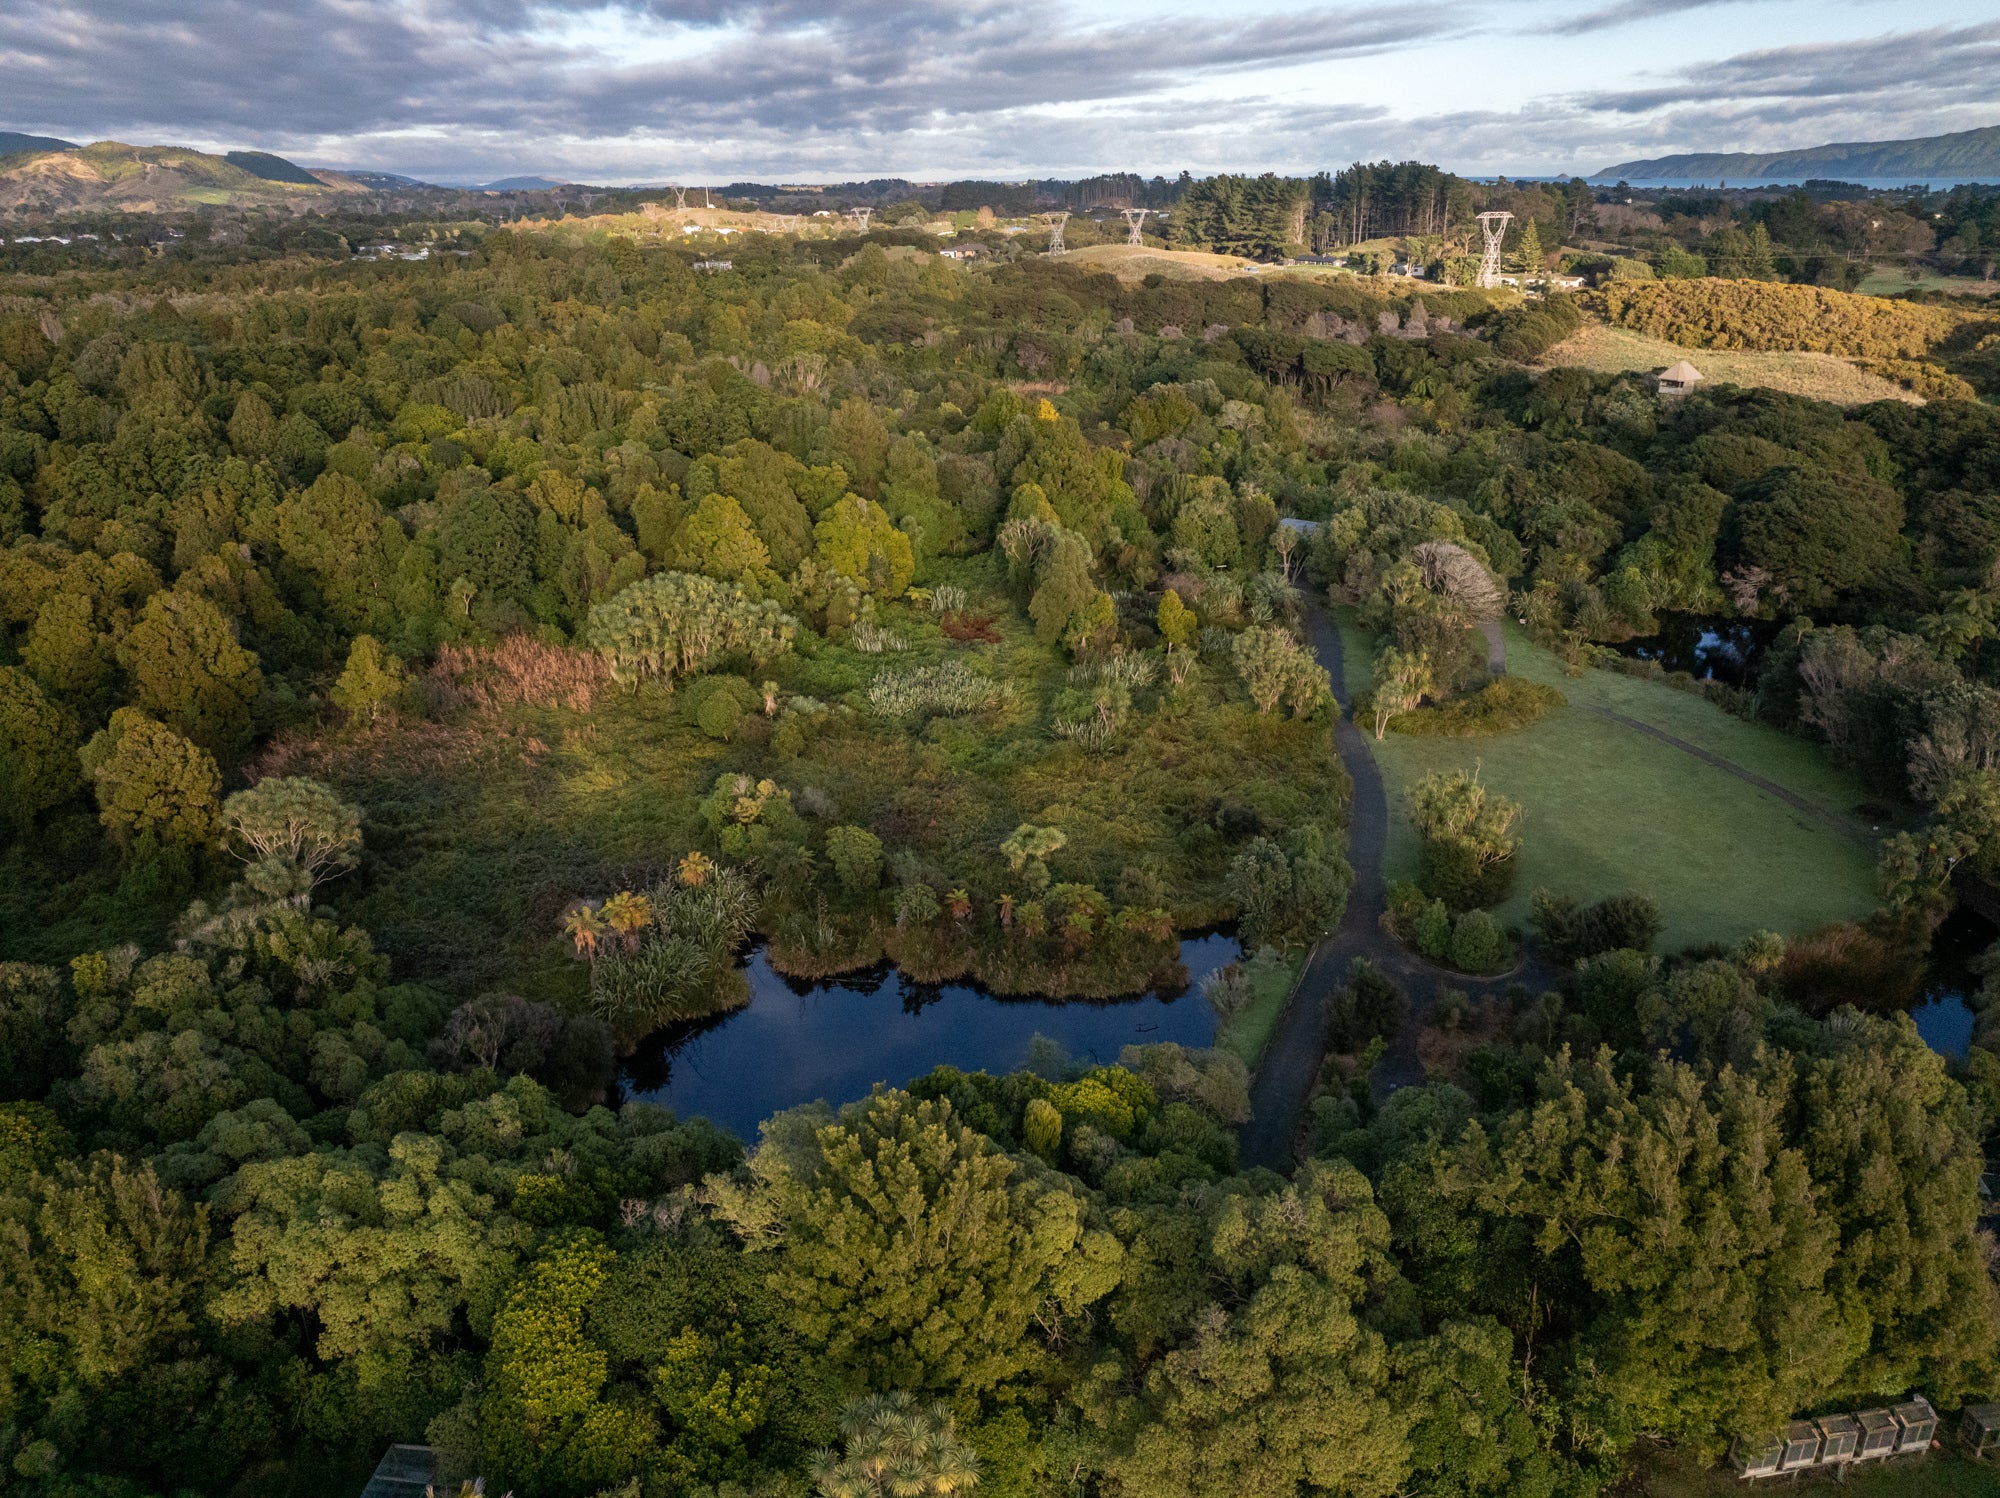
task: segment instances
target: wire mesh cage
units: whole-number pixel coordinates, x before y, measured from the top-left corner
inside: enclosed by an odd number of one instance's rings
[[[1861,1440],[1855,1459],[1865,1461],[1887,1458],[1895,1453],[1903,1431],[1888,1409],[1872,1409],[1858,1412],[1856,1417],[1861,1429]]]
[[[1958,1433],[1960,1445],[1967,1454],[1977,1459],[2000,1460],[2000,1404],[1986,1403],[1967,1407],[1962,1411]]]
[[[1928,1450],[1937,1428],[1937,1415],[1923,1396],[1915,1396],[1909,1401],[1894,1408],[1893,1412],[1901,1431],[1897,1447],[1898,1454],[1909,1454]]]
[[[1788,1423],[1780,1465],[1780,1471],[1792,1471],[1816,1465],[1820,1459],[1821,1435],[1817,1427],[1809,1421],[1795,1420]]]
[[[1785,1441],[1780,1435],[1764,1436],[1740,1436],[1732,1443],[1731,1464],[1739,1477],[1747,1479],[1773,1475],[1780,1471],[1780,1464],[1785,1448]]]
[[[1836,1414],[1822,1417],[1817,1422],[1822,1438],[1820,1461],[1824,1465],[1839,1464],[1853,1460],[1858,1450],[1861,1432],[1860,1424],[1852,1415]]]

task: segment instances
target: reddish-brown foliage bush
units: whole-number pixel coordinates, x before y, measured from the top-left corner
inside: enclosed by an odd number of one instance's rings
[[[1924,964],[1922,951],[1857,925],[1838,922],[1791,942],[1775,974],[1778,986],[1785,996],[1809,1014],[1820,1015],[1847,1003],[1882,1012],[1908,1007],[1921,991]]]
[[[947,638],[963,643],[975,642],[1000,643],[1000,637],[995,628],[993,616],[950,611],[941,618],[941,629]]]
[[[611,681],[608,667],[598,652],[550,645],[516,633],[494,646],[442,645],[425,681],[433,713],[446,714],[465,708],[488,710],[523,704],[564,707],[581,712],[590,709],[597,691]]]

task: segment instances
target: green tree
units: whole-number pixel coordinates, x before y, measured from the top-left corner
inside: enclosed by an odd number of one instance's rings
[[[1502,869],[1509,869],[1517,844],[1515,833],[1524,811],[1519,803],[1489,790],[1474,772],[1439,770],[1423,775],[1409,790],[1409,806],[1421,840],[1421,883],[1426,893],[1456,909],[1496,902],[1494,882]]]
[[[634,682],[653,677],[670,684],[676,676],[703,673],[729,655],[740,652],[760,665],[789,649],[798,623],[770,600],[753,600],[742,588],[696,574],[666,572],[636,582],[592,609],[583,635],[586,643],[606,655],[617,679]]]
[[[884,846],[878,837],[862,828],[848,825],[831,828],[826,836],[826,852],[843,886],[858,893],[870,891],[879,887]]]
[[[873,496],[883,473],[890,445],[888,431],[875,407],[861,396],[851,396],[835,409],[830,424],[835,453],[841,465],[853,477],[856,490],[864,496]]]
[[[881,597],[894,597],[908,587],[915,571],[914,553],[909,536],[896,528],[885,509],[853,494],[840,499],[816,524],[814,559],[822,569],[850,578],[862,591]]]
[[[57,706],[49,701],[31,676],[17,666],[0,666],[0,805],[18,833],[29,833],[38,814],[66,800],[80,786],[75,722]]]
[[[171,728],[220,756],[233,757],[247,746],[251,733],[251,707],[262,686],[262,675],[255,656],[239,643],[229,621],[207,598],[175,588],[153,594],[121,648],[120,657],[133,680],[138,705]]]
[[[1037,640],[1048,646],[1063,640],[1075,621],[1089,609],[1098,592],[1093,576],[1090,549],[1081,536],[1067,530],[1057,531],[1029,605],[1029,613],[1035,625]]]
[[[1392,645],[1384,648],[1377,656],[1372,689],[1375,737],[1381,741],[1390,721],[1398,715],[1414,710],[1434,687],[1433,673],[1428,657],[1421,651],[1403,651]]]
[[[1329,674],[1287,630],[1273,626],[1258,626],[1239,632],[1232,646],[1232,657],[1246,689],[1260,713],[1272,713],[1281,701],[1288,702],[1295,716],[1310,714],[1332,694]]]
[[[610,1371],[608,1354],[586,1337],[586,1315],[594,1297],[605,1284],[616,1256],[592,1234],[563,1238],[526,1269],[496,1320],[486,1363],[486,1385],[481,1420],[490,1477],[530,1495],[582,1494],[620,1482],[638,1469],[659,1437],[649,1412],[602,1398]]]
[[[208,1208],[188,1205],[178,1194],[162,1186],[150,1165],[131,1166],[116,1155],[98,1154],[86,1162],[62,1161],[51,1175],[26,1181],[26,1196],[0,1236],[0,1300],[11,1303],[0,1322],[11,1328],[12,1351],[25,1352],[26,1338],[43,1339],[84,1387],[99,1387],[185,1345],[197,1328],[208,1238]]]
[[[1038,1365],[1045,1356],[1030,1329],[1053,1316],[1074,1316],[1116,1284],[1121,1256],[1116,1238],[1086,1226],[1086,1200],[1066,1182],[1030,1170],[958,1120],[948,1100],[919,1102],[902,1091],[882,1090],[831,1115],[821,1106],[793,1110],[766,1123],[761,1146],[750,1156],[748,1185],[711,1182],[711,1197],[751,1253],[769,1255],[771,1287],[796,1329],[834,1361],[881,1385],[978,1394]]]
[[[380,503],[356,481],[344,474],[328,473],[276,507],[276,536],[285,560],[313,578],[333,615],[341,622],[354,627],[364,623],[381,590],[380,548],[385,517]]]
[[[121,842],[149,834],[168,845],[199,847],[212,840],[216,828],[221,777],[211,753],[133,708],[120,708],[83,749],[80,763],[95,783],[103,823]]]
[[[711,493],[703,497],[676,533],[671,566],[681,571],[701,574],[742,586],[751,597],[770,596],[780,587],[777,575],[772,569],[770,554],[738,502],[723,493]]]
[[[820,1498],[945,1498],[973,1491],[981,1480],[977,1452],[958,1438],[950,1407],[941,1401],[920,1407],[906,1391],[884,1395],[865,1395],[851,1402],[840,1419],[844,1453],[821,1452],[814,1460],[810,1474]]]
[[[1788,465],[1769,470],[1738,497],[1742,560],[1768,574],[1782,601],[1794,610],[1820,610],[1870,580],[1896,556],[1905,510],[1898,491],[1877,479]]]
[[[300,896],[322,882],[352,869],[359,861],[362,840],[360,809],[340,801],[329,786],[303,777],[270,777],[229,796],[222,805],[222,823],[240,855],[255,866],[277,864],[298,877],[281,881],[298,889]]]
[[[238,455],[251,461],[270,456],[276,447],[278,436],[278,422],[268,403],[253,390],[238,396],[227,430],[231,445]]]
[[[1270,1195],[1242,1196],[1213,1189],[1186,1192],[1173,1209],[1146,1213],[1130,1254],[1146,1271],[1131,1275],[1112,1309],[1112,1322],[1143,1361],[1143,1418],[1131,1424],[1129,1444],[1108,1463],[1120,1491],[1136,1498],[1189,1498],[1224,1493],[1281,1495],[1305,1491],[1384,1496],[1399,1490],[1410,1465],[1409,1431],[1417,1412],[1395,1397],[1389,1345],[1373,1325],[1372,1307],[1395,1280],[1387,1219],[1375,1205],[1368,1182],[1351,1165],[1312,1163],[1301,1168],[1297,1181]]]
[[[385,707],[392,706],[409,688],[409,676],[400,658],[386,652],[373,635],[362,634],[355,637],[350,646],[344,669],[329,693],[330,700],[353,720],[373,722]]]
[[[1526,278],[1538,278],[1545,275],[1544,256],[1538,224],[1531,216],[1524,220],[1515,251],[1515,268]]]

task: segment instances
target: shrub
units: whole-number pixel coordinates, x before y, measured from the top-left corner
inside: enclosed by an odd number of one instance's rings
[[[689,721],[709,737],[718,740],[729,740],[745,715],[759,707],[759,695],[744,678],[731,675],[720,675],[697,681],[687,692],[683,709]]]
[[[871,891],[879,887],[884,845],[874,834],[858,826],[845,825],[831,828],[826,835],[826,852],[843,886],[857,893]]]
[[[1659,903],[1646,895],[1634,893],[1617,894],[1587,908],[1580,908],[1575,901],[1539,888],[1531,898],[1531,916],[1542,950],[1555,962],[1567,964],[1620,948],[1649,952],[1663,926]]]
[[[1248,975],[1241,962],[1232,962],[1210,973],[1201,983],[1202,996],[1220,1020],[1226,1021],[1247,1006],[1253,997],[1253,989]]]
[[[1481,974],[1499,972],[1512,963],[1512,948],[1506,932],[1491,914],[1483,910],[1471,910],[1460,916],[1452,930],[1449,959],[1452,965],[1462,971]]]
[[[1434,899],[1425,905],[1414,923],[1413,942],[1419,952],[1426,957],[1436,960],[1446,960],[1452,946],[1453,932],[1450,914],[1444,902]]]
[[[1330,1050],[1351,1054],[1359,1051],[1376,1037],[1392,1035],[1401,1027],[1409,1004],[1403,990],[1366,958],[1357,957],[1351,962],[1345,981],[1328,999],[1325,1022],[1325,1041]]]
[[[994,703],[1004,689],[957,658],[934,664],[879,672],[867,690],[871,707],[882,716],[899,719],[938,715],[961,715],[977,712]]]
[[[1937,347],[1968,321],[1966,314],[1954,310],[1812,287],[1768,282],[1706,279],[1611,283],[1582,297],[1584,305],[1612,322],[1686,347],[1774,351],[1801,350],[1872,359],[1917,359]]]
[[[1491,322],[1496,350],[1502,357],[1522,363],[1532,362],[1581,328],[1584,320],[1576,301],[1569,296],[1555,295],[1498,314]]]
[[[1466,738],[1498,736],[1523,729],[1557,708],[1567,706],[1567,698],[1556,688],[1514,676],[1503,676],[1490,682],[1478,692],[1441,704],[1400,713],[1388,719],[1387,730],[1404,735]]]

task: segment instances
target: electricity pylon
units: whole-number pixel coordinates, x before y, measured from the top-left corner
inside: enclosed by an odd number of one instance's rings
[[[1066,211],[1046,213],[1042,215],[1049,226],[1051,236],[1048,253],[1052,255],[1062,253],[1064,249],[1063,227],[1070,215]]]
[[[1142,225],[1151,210],[1127,208],[1121,211],[1128,225],[1128,245],[1136,247],[1142,245]]]
[[[1509,211],[1488,211],[1477,214],[1484,240],[1484,249],[1476,282],[1479,288],[1499,287],[1502,268],[1502,247],[1507,227],[1513,216]]]
[[[851,214],[855,219],[861,232],[865,233],[868,227],[869,219],[872,213],[872,208],[866,207],[861,207],[850,210]]]
[[[686,195],[689,189],[681,186],[671,186],[670,190],[676,195],[676,211],[684,212],[686,208]]]

